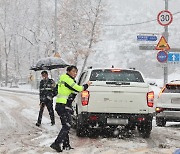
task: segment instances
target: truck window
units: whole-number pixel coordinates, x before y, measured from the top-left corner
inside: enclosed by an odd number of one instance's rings
[[[116,70],[107,69],[103,70],[94,70],[91,72],[90,81],[115,81],[132,82],[144,82],[144,81],[141,75],[138,71],[128,70]]]
[[[180,85],[169,85],[167,84],[165,89],[163,93],[180,93]]]
[[[79,80],[78,83],[80,85],[83,83],[86,75],[86,72],[83,72],[82,75],[81,75]]]

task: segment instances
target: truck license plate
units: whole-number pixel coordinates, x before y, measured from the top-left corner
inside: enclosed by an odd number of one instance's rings
[[[107,124],[124,124],[122,125],[128,124],[128,119],[117,119],[107,118]]]

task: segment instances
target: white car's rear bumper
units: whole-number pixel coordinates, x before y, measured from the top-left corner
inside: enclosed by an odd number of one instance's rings
[[[156,117],[163,118],[167,121],[180,121],[180,110],[178,111],[173,111],[171,108],[171,111],[163,110],[165,111],[156,114]]]

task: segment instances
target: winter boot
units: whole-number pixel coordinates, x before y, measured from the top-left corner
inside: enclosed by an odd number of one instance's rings
[[[75,149],[69,145],[65,146],[63,144],[63,150],[68,150]]]
[[[41,124],[37,122],[36,125],[37,126],[39,127]]]
[[[52,121],[51,124],[51,126],[55,125],[55,121]]]
[[[58,152],[62,152],[62,150],[59,144],[56,144],[54,141],[50,146],[50,147]]]

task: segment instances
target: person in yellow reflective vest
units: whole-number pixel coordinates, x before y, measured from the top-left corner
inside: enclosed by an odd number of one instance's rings
[[[54,142],[50,145],[50,147],[58,152],[62,152],[63,150],[67,150],[74,149],[70,146],[69,139],[69,132],[71,125],[71,110],[72,110],[69,105],[69,103],[70,105],[75,97],[74,95],[73,95],[73,99],[69,97],[71,96],[76,92],[80,92],[87,89],[90,86],[91,82],[89,81],[85,84],[82,86],[78,85],[75,81],[75,77],[77,76],[77,71],[78,71],[77,67],[72,65],[67,68],[67,73],[60,76],[60,78],[58,82],[58,92],[56,101],[56,105],[55,109],[60,117],[62,127],[57,137]],[[62,149],[61,147],[62,144]]]

